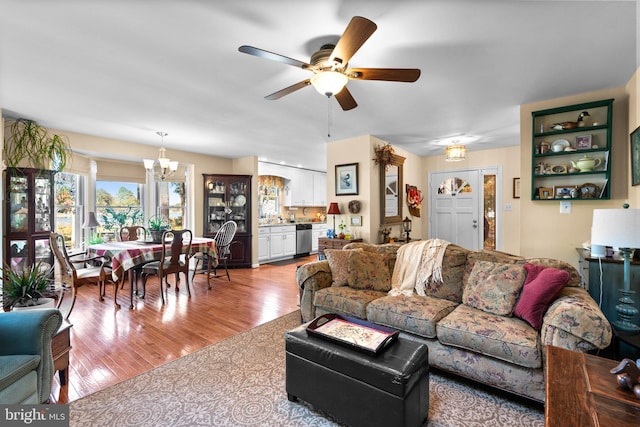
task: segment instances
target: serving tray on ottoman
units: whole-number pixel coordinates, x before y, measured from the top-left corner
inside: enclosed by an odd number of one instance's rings
[[[429,406],[429,383],[428,346],[399,336],[395,343],[376,355],[371,355],[308,333],[307,323],[285,333],[286,364],[286,392],[290,401],[301,399],[338,420],[353,426],[383,425],[388,426],[420,426],[427,419]]]

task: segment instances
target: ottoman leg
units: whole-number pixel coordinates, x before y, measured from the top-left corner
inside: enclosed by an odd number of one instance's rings
[[[298,400],[298,398],[290,393],[287,393],[287,397],[290,402],[297,402]]]

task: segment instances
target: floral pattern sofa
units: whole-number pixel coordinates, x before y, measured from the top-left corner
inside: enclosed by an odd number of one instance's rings
[[[352,242],[342,250],[327,251],[327,260],[308,263],[298,268],[297,279],[301,293],[301,309],[303,320],[307,321],[326,313],[336,313],[359,318],[400,330],[402,336],[426,343],[429,348],[429,362],[431,366],[541,402],[545,400],[545,345],[552,345],[582,352],[605,348],[610,344],[612,333],[611,326],[596,303],[580,285],[579,274],[573,266],[560,260],[537,258],[528,259],[496,251],[470,251],[453,244],[447,245],[442,262],[442,280],[426,287],[424,295],[389,295],[398,246],[393,244],[379,245]],[[534,308],[537,313],[537,323],[526,314],[514,315],[521,303],[524,308],[524,289],[535,289],[527,283],[527,278],[534,277],[534,271],[542,277],[541,270],[561,279],[555,286],[557,290]]]

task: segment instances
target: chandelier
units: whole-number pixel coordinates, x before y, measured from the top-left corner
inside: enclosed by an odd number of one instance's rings
[[[446,156],[445,161],[452,162],[466,160],[466,147],[463,145],[459,145],[454,143],[453,145],[448,145],[445,149]]]
[[[161,146],[159,150],[159,155],[157,160],[147,159],[143,159],[144,165],[146,170],[154,174],[155,178],[163,181],[167,178],[173,176],[177,170],[179,162],[175,161],[170,161],[170,159],[165,156],[166,150],[163,146],[163,138],[168,135],[166,132],[156,132],[161,138]]]

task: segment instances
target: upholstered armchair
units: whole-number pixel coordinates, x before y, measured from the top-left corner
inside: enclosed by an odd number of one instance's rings
[[[52,339],[62,323],[63,318],[59,309],[38,309],[0,313],[0,404],[37,404],[46,403],[50,396],[53,377],[55,373],[51,345]]]

